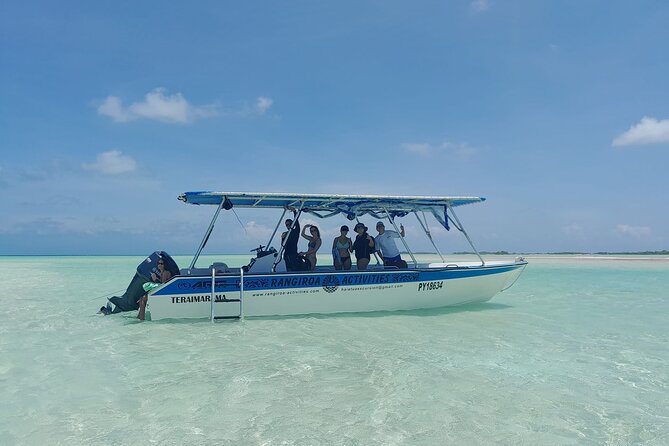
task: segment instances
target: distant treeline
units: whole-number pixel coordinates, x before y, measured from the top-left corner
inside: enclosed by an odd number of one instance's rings
[[[479,254],[486,255],[507,255],[520,254],[518,253],[513,253],[506,251],[479,251]],[[460,255],[471,255],[476,254],[473,252],[463,251],[459,251],[457,252],[453,252],[453,254]]]
[[[480,254],[491,255],[503,255],[524,254],[528,253],[512,253],[505,251],[494,251],[496,252],[488,251],[479,251]],[[457,255],[469,255],[467,254],[475,255],[475,252],[462,251],[457,252],[453,252],[452,254]],[[418,251],[413,254],[422,254],[437,255],[437,252],[423,251]],[[409,254],[405,251],[401,251],[402,254]],[[443,254],[448,254],[447,252]]]

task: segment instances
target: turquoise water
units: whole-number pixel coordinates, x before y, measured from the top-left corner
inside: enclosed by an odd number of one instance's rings
[[[0,298],[0,444],[123,445],[127,444],[372,445],[504,444],[632,444],[669,445],[669,260],[534,258],[516,285],[484,305],[415,312],[257,319],[217,322],[137,322],[130,314],[106,317],[93,314],[105,301],[100,295],[125,288],[143,257],[0,257],[0,276],[3,286]],[[223,259],[233,266],[248,260],[246,256],[229,256]]]

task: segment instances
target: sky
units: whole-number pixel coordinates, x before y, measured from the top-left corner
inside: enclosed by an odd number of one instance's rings
[[[520,252],[597,251],[637,251],[669,249],[669,49],[669,1],[585,1],[485,0],[421,1],[252,1],[238,2],[116,1],[112,2],[4,0],[0,4],[0,255],[145,255],[157,249],[182,255],[194,253],[214,212],[213,207],[188,205],[175,200],[181,192],[198,190],[352,194],[483,196],[486,202],[456,209],[459,217],[479,250]],[[207,249],[213,253],[243,253],[268,240],[281,212],[240,210],[222,214]],[[430,223],[434,237],[444,253],[469,249],[464,236]],[[404,218],[408,243],[417,251],[431,249],[414,216]],[[344,220],[336,218],[315,221],[307,216],[302,222],[319,224],[327,247]]]

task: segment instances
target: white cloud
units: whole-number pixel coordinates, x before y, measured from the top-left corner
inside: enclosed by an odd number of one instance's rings
[[[580,239],[584,239],[585,235],[583,230],[579,224],[575,223],[571,223],[562,227],[562,232],[566,235],[572,237],[574,237]]]
[[[79,216],[75,217],[47,216],[49,217],[40,217],[32,219],[28,218],[20,218],[8,224],[0,225],[0,234],[10,234],[51,235],[76,234],[85,235],[112,234],[142,235],[147,233],[147,228],[155,227],[155,225],[140,225],[128,223],[128,220],[122,220],[113,217],[107,218],[102,218],[98,217],[92,218]]]
[[[114,121],[119,122],[125,122],[131,119],[128,113],[124,111],[122,106],[121,101],[118,97],[110,96],[97,108],[98,114],[111,117]]]
[[[445,151],[453,153],[461,157],[465,158],[474,155],[479,151],[476,148],[472,147],[465,143],[457,143],[443,142],[442,147]]]
[[[132,172],[136,170],[137,166],[136,162],[132,157],[122,154],[122,152],[118,150],[111,150],[98,154],[95,162],[90,164],[85,163],[81,166],[86,170],[95,171],[107,175],[114,175]]]
[[[191,105],[180,92],[173,95],[167,95],[165,89],[158,88],[146,94],[143,102],[135,102],[124,108],[121,99],[115,96],[108,96],[97,110],[100,115],[108,116],[117,122],[126,122],[141,119],[149,119],[171,123],[189,123],[199,118],[212,116],[217,113],[215,105],[209,105],[198,107]]]
[[[428,229],[430,232],[432,236],[440,236],[447,233],[448,232],[443,225],[439,224],[434,224],[436,225],[428,225]],[[421,234],[423,231],[422,226],[419,230]],[[418,234],[418,229],[417,232]]]
[[[251,117],[255,116],[264,115],[273,105],[273,99],[266,97],[256,97],[256,101],[252,104],[244,103],[239,107],[235,109],[231,109],[224,112],[223,114],[227,116],[240,117]]]
[[[257,113],[262,115],[263,114],[273,105],[273,101],[271,98],[263,97],[258,97],[256,101],[255,109]]]
[[[424,143],[405,143],[400,146],[404,149],[410,152],[419,154],[425,156],[432,154],[434,152],[434,148],[430,144]]]
[[[491,8],[491,4],[489,0],[474,0],[470,3],[470,7],[473,11],[478,13],[487,11]]]
[[[613,140],[612,145],[615,146],[636,145],[660,143],[669,142],[669,119],[661,120],[650,117],[643,117],[638,124],[631,126],[629,130]]]
[[[406,151],[423,156],[430,156],[437,155],[441,153],[445,153],[457,156],[461,158],[467,158],[477,153],[477,149],[465,143],[452,143],[447,141],[438,145],[434,145],[427,143],[405,143],[400,146]]]
[[[651,228],[646,226],[633,226],[622,224],[618,224],[615,231],[619,234],[636,238],[640,238],[647,237],[651,235]]]
[[[247,222],[244,226],[244,231],[246,236],[253,239],[259,239],[264,241],[272,234],[273,228],[271,228],[261,224],[259,224],[255,221],[252,220]]]

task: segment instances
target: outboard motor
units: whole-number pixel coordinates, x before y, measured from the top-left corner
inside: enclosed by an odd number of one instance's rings
[[[137,267],[136,273],[122,296],[115,296],[108,299],[115,306],[112,313],[116,313],[128,311],[138,310],[138,305],[137,301],[145,294],[143,287],[144,283],[152,281],[151,276],[151,272],[159,274],[158,264],[158,260],[162,258],[164,262],[164,267],[174,276],[179,275],[179,269],[176,263],[169,254],[163,251],[156,251],[150,255],[141,263]],[[106,311],[104,306],[101,312],[108,314],[109,310]]]

